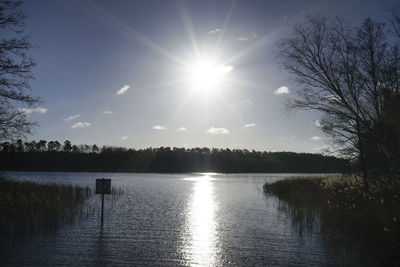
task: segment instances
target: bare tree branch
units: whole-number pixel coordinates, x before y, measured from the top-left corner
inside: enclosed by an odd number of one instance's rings
[[[288,109],[307,109],[320,111],[324,114],[322,130],[329,136],[337,147],[337,151],[356,157],[362,162],[365,179],[371,164],[367,161],[372,161],[373,153],[379,153],[390,168],[399,168],[400,142],[396,134],[400,135],[400,97],[399,92],[400,82],[400,58],[397,43],[389,43],[384,24],[375,22],[368,18],[357,28],[350,27],[340,18],[329,19],[319,15],[308,15],[302,23],[295,26],[290,37],[281,41],[279,45],[281,62],[284,68],[295,77],[300,86],[288,100],[287,105]],[[398,16],[391,20],[400,39],[400,26],[400,9],[396,9],[394,14]],[[391,121],[390,127],[387,120]]]
[[[26,114],[20,110],[24,107],[32,107],[41,102],[39,98],[30,96],[27,92],[30,90],[29,80],[33,79],[32,69],[35,65],[32,59],[28,57],[26,53],[32,46],[29,40],[26,36],[19,36],[23,31],[25,16],[22,12],[18,10],[22,3],[21,1],[0,1],[0,31],[12,31],[16,36],[6,39],[4,38],[0,40],[0,140],[8,140],[24,136],[31,133],[32,127],[38,124],[29,121]]]

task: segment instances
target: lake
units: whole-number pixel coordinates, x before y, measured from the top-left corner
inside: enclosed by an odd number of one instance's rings
[[[13,179],[30,180],[42,183],[63,183],[94,187],[96,178],[110,178],[117,193],[105,196],[105,213],[104,224],[100,225],[101,195],[93,195],[73,218],[57,220],[52,227],[48,222],[38,227],[33,227],[26,223],[12,221],[8,222],[7,231],[3,229],[0,243],[0,265],[52,265],[97,266],[151,265],[214,266],[229,265],[240,266],[283,265],[288,266],[339,265],[343,263],[343,252],[340,247],[334,248],[325,246],[323,239],[314,228],[299,232],[289,212],[285,212],[281,202],[277,198],[265,194],[262,188],[263,184],[294,174],[151,174],[125,173],[80,173],[38,172],[6,172],[7,176]],[[357,262],[357,254],[350,260]]]

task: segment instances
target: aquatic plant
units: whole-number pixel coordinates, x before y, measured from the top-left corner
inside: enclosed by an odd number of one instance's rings
[[[65,211],[74,209],[79,204],[84,202],[92,193],[91,188],[71,185],[51,184],[40,184],[29,181],[20,181],[10,180],[0,176],[0,215],[25,215],[41,213],[52,213]]]
[[[332,175],[330,176],[291,177],[264,185],[264,192],[274,195],[287,204],[294,220],[305,222],[307,226],[317,223],[324,238],[331,241],[341,239],[348,234],[355,234],[363,238],[368,238],[370,242],[375,242],[384,255],[380,261],[384,264],[400,264],[400,200],[399,196],[400,190],[400,183],[394,183],[382,177],[376,179],[366,192],[361,177],[354,175]]]

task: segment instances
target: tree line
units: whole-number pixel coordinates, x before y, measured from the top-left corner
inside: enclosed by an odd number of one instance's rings
[[[0,170],[37,171],[108,171],[178,173],[189,172],[217,172],[240,173],[275,172],[283,173],[288,172],[321,173],[325,172],[345,172],[349,170],[349,160],[330,156],[324,156],[320,154],[285,152],[272,152],[250,151],[245,149],[193,148],[162,147],[156,148],[136,149],[120,147],[89,145],[74,145],[68,140],[62,143],[55,141],[48,142],[44,140],[25,142],[18,140],[17,141],[0,143]]]
[[[32,141],[28,141],[24,142],[23,140],[19,139],[14,142],[8,142],[8,141],[0,143],[0,151],[3,152],[63,152],[86,153],[97,153],[110,148],[106,146],[103,146],[102,150],[95,144],[93,145],[72,145],[71,141],[67,140],[62,144],[58,141],[51,141],[47,142],[46,140]],[[118,148],[112,147],[113,150]],[[122,149],[121,147],[117,149]]]

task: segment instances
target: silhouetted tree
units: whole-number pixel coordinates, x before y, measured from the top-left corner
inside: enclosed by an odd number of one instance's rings
[[[46,147],[47,141],[43,140],[39,140],[41,141],[37,142],[36,147],[36,151],[41,152],[42,152],[46,151]]]
[[[54,151],[60,151],[61,149],[61,145],[58,141],[54,141],[53,147],[54,145]]]
[[[36,151],[36,142],[34,141],[30,141],[32,142],[25,142],[25,148],[26,152],[32,152]]]
[[[99,148],[95,143],[92,147],[92,153],[98,153],[99,152]]]
[[[16,146],[17,152],[24,152],[24,145],[22,140],[20,139],[18,139],[16,143]]]
[[[1,150],[4,152],[9,152],[10,150],[10,143],[8,142],[3,142],[1,145]]]
[[[71,151],[74,153],[78,153],[79,151],[78,146],[77,145],[73,145]]]
[[[64,143],[64,144],[63,148],[64,152],[70,152],[72,149],[71,142],[68,140],[67,139]]]
[[[357,28],[348,27],[340,18],[330,19],[320,16],[305,16],[305,21],[295,25],[292,36],[280,42],[280,53],[284,68],[290,72],[301,86],[294,92],[294,96],[288,102],[288,108],[293,109],[308,109],[321,111],[324,115],[321,121],[323,131],[331,137],[339,152],[345,155],[357,157],[361,163],[365,185],[368,186],[368,171],[378,167],[376,163],[378,155],[382,160],[384,168],[390,167],[394,169],[398,167],[398,159],[399,144],[387,130],[385,121],[393,116],[394,111],[389,108],[400,104],[397,100],[399,96],[398,88],[400,84],[398,77],[400,63],[397,43],[390,43],[384,30],[384,24],[375,22],[368,18]],[[395,132],[399,132],[399,124],[395,121],[396,128]],[[383,136],[387,137],[392,139],[388,142]]]
[[[30,96],[27,92],[30,88],[29,82],[33,77],[31,71],[35,64],[26,54],[26,53],[32,46],[28,38],[19,36],[23,31],[25,16],[22,12],[18,10],[22,2],[20,1],[0,1],[0,29],[2,37],[0,41],[0,139],[12,139],[30,133],[32,126],[36,124],[27,120],[26,110],[20,108],[31,108],[39,102],[39,98]]]
[[[60,151],[61,145],[58,141],[49,141],[47,145],[47,151],[51,152],[55,152]]]

